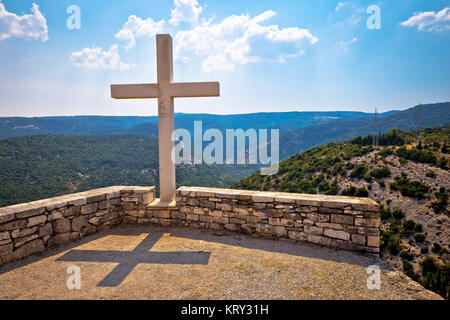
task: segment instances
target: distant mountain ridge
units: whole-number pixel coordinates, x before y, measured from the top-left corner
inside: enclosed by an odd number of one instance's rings
[[[365,136],[375,133],[373,114],[372,117],[345,119],[336,120],[321,124],[295,129],[280,135],[280,159],[285,159],[297,153],[308,149],[314,146],[327,144],[330,142],[339,142],[351,139],[356,136]],[[393,127],[405,130],[410,130],[443,125],[450,122],[450,102],[421,105],[420,110],[420,121],[418,121],[418,106],[402,111],[397,112],[390,114],[381,114],[382,118],[378,123],[378,133],[384,133]]]
[[[20,117],[6,117],[0,118],[0,138],[41,134],[97,135],[126,134],[144,134],[157,137],[157,116],[138,117],[134,116],[67,116],[65,117],[36,117],[32,118]],[[179,113],[175,114],[175,127],[193,130],[194,121],[202,121],[203,129],[215,128],[220,130],[241,128],[246,130],[250,128],[258,129],[263,128],[269,129],[274,128],[280,129],[281,133],[294,129],[325,123],[339,119],[364,118],[374,116],[370,113],[338,111],[334,112],[281,112],[226,115],[202,114],[189,114]],[[392,111],[385,114],[390,114],[396,111]]]
[[[179,113],[175,114],[175,127],[187,129],[193,134],[195,121],[201,121],[203,131],[212,128],[218,129],[224,133],[226,129],[280,129],[280,161],[292,155],[318,145],[348,140],[356,136],[366,136],[375,132],[373,113],[337,111],[335,112],[277,112],[225,115],[203,114],[191,114]],[[90,135],[119,135],[136,134],[156,137],[158,133],[158,116],[143,117],[82,116],[23,118],[18,117],[6,118],[0,118],[0,138],[41,134]],[[442,125],[450,121],[450,102],[421,105],[420,120],[418,122],[418,106],[402,111],[391,111],[379,114],[378,132],[383,133],[394,127],[406,130]]]

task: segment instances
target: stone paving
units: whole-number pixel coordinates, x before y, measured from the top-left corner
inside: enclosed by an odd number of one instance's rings
[[[46,251],[11,264],[0,267],[0,299],[289,299],[441,299],[438,295],[426,290],[402,274],[386,267],[379,259],[344,251],[337,251],[312,244],[293,243],[288,240],[260,239],[238,234],[183,228],[152,226],[139,227],[123,226],[98,234],[89,236],[75,243]],[[367,285],[367,266],[375,264],[381,265],[381,290],[368,290]],[[81,273],[81,290],[69,290],[66,285],[67,279],[72,275],[66,272],[71,265],[79,266]]]

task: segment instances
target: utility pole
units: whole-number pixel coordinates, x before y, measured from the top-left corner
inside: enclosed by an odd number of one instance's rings
[[[378,146],[379,144],[379,132],[378,125],[377,112],[377,108],[375,108],[374,119],[374,129],[373,140],[373,144],[374,146]]]
[[[422,106],[419,102],[418,106],[417,121],[416,127],[418,127],[415,129],[420,129],[421,119],[421,106]]]

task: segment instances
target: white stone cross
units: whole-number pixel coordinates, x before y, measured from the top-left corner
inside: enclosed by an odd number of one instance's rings
[[[160,202],[163,204],[172,202],[175,198],[176,183],[175,178],[175,165],[171,158],[171,153],[174,146],[174,141],[172,141],[172,134],[174,130],[174,98],[187,97],[211,97],[220,95],[220,88],[218,82],[178,83],[173,83],[173,62],[172,39],[169,34],[159,34],[156,36],[157,48],[157,84],[143,84],[111,85],[111,98],[121,99],[158,98],[159,171],[160,191]]]

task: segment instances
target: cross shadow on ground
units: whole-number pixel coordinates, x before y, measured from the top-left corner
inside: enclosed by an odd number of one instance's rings
[[[124,279],[129,275],[138,264],[179,264],[202,265],[207,265],[210,257],[210,252],[195,251],[191,252],[158,252],[150,251],[151,249],[161,237],[163,233],[157,232],[151,232],[133,251],[99,250],[81,250],[73,249],[57,259],[55,261],[76,262],[91,262],[114,263],[119,263],[97,286],[112,287],[119,286]]]

